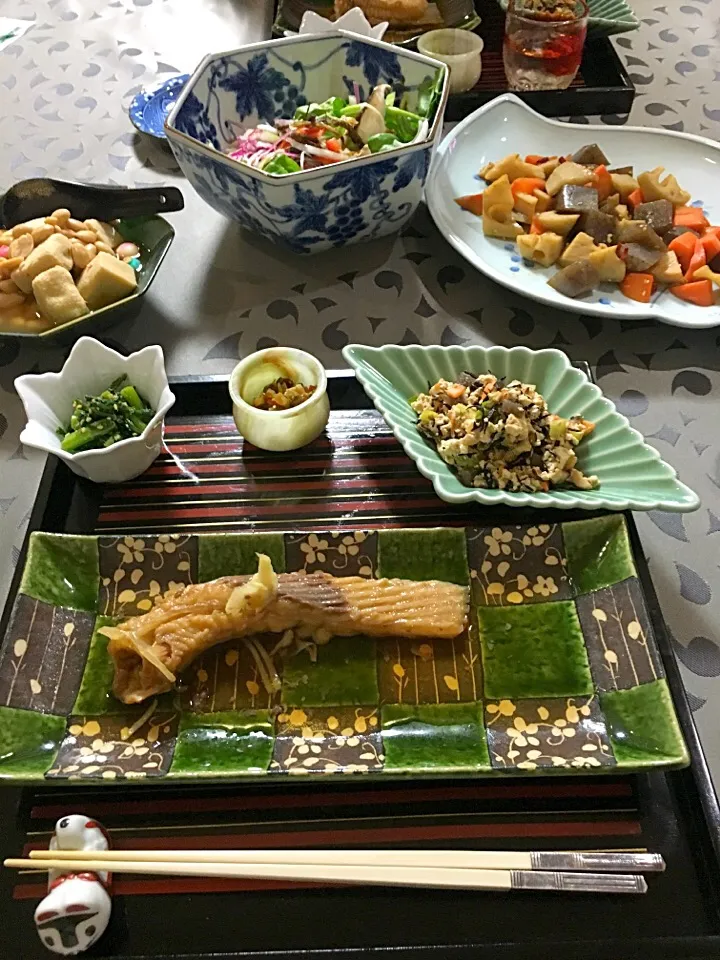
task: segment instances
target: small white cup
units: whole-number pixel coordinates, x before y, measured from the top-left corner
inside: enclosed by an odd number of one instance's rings
[[[229,389],[233,404],[233,416],[238,430],[243,437],[258,448],[270,451],[285,451],[297,449],[309,443],[319,435],[327,424],[330,409],[327,394],[327,380],[324,368],[316,358],[302,350],[288,347],[274,347],[252,353],[237,365],[230,376]],[[271,383],[280,377],[285,377],[306,385],[316,384],[316,389],[310,398],[298,406],[285,410],[264,410],[253,406],[253,400]]]
[[[482,59],[481,55],[484,45],[483,39],[473,32],[450,28],[443,28],[423,34],[417,41],[418,50],[423,54],[445,63],[449,68],[449,90],[451,94],[463,92],[472,89],[479,79],[482,71]]]

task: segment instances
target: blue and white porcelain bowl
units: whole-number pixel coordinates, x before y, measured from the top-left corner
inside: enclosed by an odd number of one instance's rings
[[[431,58],[342,31],[331,34],[292,37],[249,45],[234,51],[207,56],[196,69],[165,124],[169,143],[188,181],[210,206],[249,230],[300,253],[312,253],[380,237],[398,231],[419,205],[434,146],[440,135],[447,96],[447,67]],[[298,106],[352,92],[356,82],[363,97],[379,82],[389,82],[413,111],[420,85],[439,75],[442,79],[442,92],[425,140],[385,153],[278,177],[249,167],[227,156],[239,132],[279,117],[292,117]]]

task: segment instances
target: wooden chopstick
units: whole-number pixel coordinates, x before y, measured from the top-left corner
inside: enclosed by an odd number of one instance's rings
[[[151,862],[121,860],[112,862],[112,873],[229,878],[276,879],[294,881],[350,884],[493,890],[504,891],[521,889],[570,892],[645,894],[648,885],[642,876],[630,874],[601,874],[530,870],[500,870],[424,867],[387,866],[353,864],[253,864],[181,862]],[[23,870],[67,870],[70,859],[6,859],[3,864],[9,868]],[[78,859],[84,870],[95,872],[108,870],[109,859]]]
[[[29,855],[32,860],[45,861],[50,859],[81,862],[96,860],[112,864],[122,861],[153,863],[284,864],[342,866],[380,866],[414,868],[510,870],[539,870],[605,873],[622,872],[638,873],[661,872],[666,868],[663,859],[659,854],[644,853],[543,852],[452,850],[408,850],[386,849],[364,850],[279,850],[254,849],[218,850],[131,850],[85,851],[33,850]]]

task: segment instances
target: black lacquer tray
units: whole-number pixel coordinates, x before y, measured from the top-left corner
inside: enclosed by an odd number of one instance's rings
[[[319,783],[290,778],[271,787],[238,783],[201,786],[72,786],[0,790],[3,857],[46,844],[56,819],[67,812],[82,812],[108,825],[118,846],[248,847],[357,846],[505,849],[654,850],[666,857],[667,872],[651,879],[649,894],[639,897],[595,897],[306,886],[185,879],[116,877],[113,921],[92,955],[133,960],[153,957],[198,958],[324,957],[499,958],[553,957],[559,960],[629,960],[720,956],[720,814],[646,564],[640,560],[638,569],[669,684],[693,762],[686,770],[643,774],[492,781],[461,777],[420,782],[407,779],[365,782],[362,777],[342,776]],[[28,529],[91,534],[120,528],[113,493],[80,481],[56,460],[48,461]],[[34,876],[0,873],[4,950],[8,957],[37,960],[48,956],[32,928],[32,913],[45,888]],[[224,378],[189,378],[172,384],[178,400],[168,420],[169,436],[195,426],[197,433],[228,416],[227,384]],[[334,411],[368,411],[368,400],[351,376],[331,376],[328,390]],[[478,523],[507,521],[509,513],[478,511]],[[626,516],[636,559],[643,555],[631,515]],[[135,517],[124,527],[129,531],[155,521]],[[227,519],[227,529],[242,529],[242,516]],[[428,522],[403,515],[403,525]],[[153,504],[145,496],[143,509],[150,513]],[[173,511],[167,496],[160,509]],[[18,589],[13,583],[8,608]]]
[[[587,40],[579,72],[572,84],[567,90],[516,92],[528,105],[543,115],[551,117],[582,117],[600,115],[624,116],[630,112],[635,96],[635,88],[611,41],[607,37]],[[485,44],[482,55],[483,69],[480,79],[472,90],[449,97],[445,116],[448,121],[459,121],[478,108],[508,90],[503,63],[502,47],[505,15],[498,3],[490,2],[482,8],[483,21],[476,31],[484,40]]]

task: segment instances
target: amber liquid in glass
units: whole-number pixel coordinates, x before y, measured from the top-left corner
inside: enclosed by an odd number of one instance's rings
[[[542,89],[564,89],[572,83],[580,64],[586,33],[586,26],[583,22],[573,23],[566,20],[558,22],[553,30],[553,16],[539,14],[535,16],[516,20],[507,26],[503,52],[506,74],[510,88],[523,90]]]

